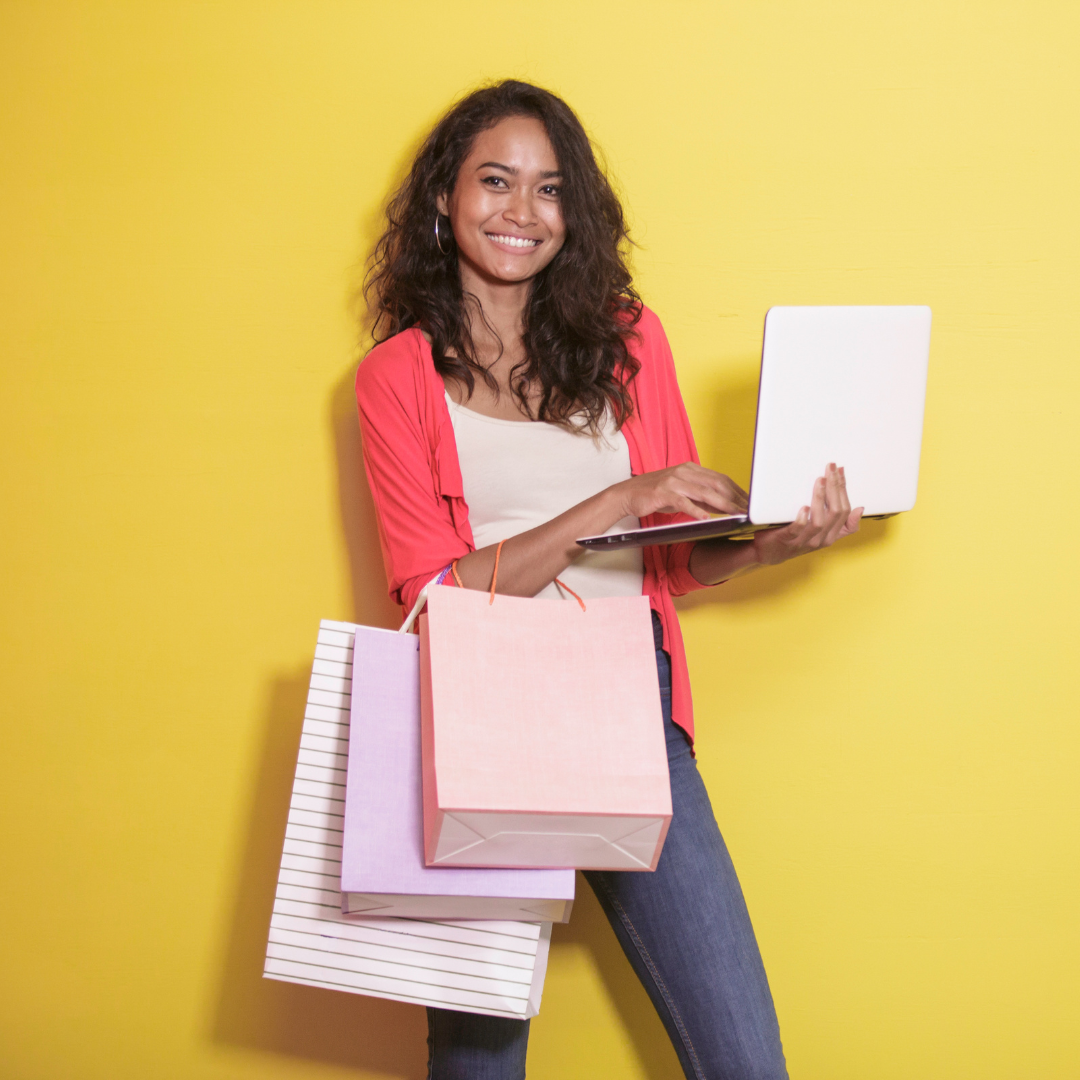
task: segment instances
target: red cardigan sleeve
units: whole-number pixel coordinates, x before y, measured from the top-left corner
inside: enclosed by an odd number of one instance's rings
[[[405,332],[374,348],[361,363],[356,376],[356,393],[365,467],[375,506],[390,598],[409,610],[423,587],[447,564],[472,550],[455,527],[452,499],[461,495],[460,474],[453,465],[448,471],[440,442],[447,435],[439,429],[413,336]]]
[[[662,469],[688,462],[700,463],[693,435],[679,386],[671,349],[659,318],[646,307],[637,327],[642,339],[635,351],[642,364],[636,381],[640,380],[636,396],[650,446],[660,459],[649,464],[651,468]],[[683,543],[659,547],[666,573],[668,588],[672,595],[682,595],[705,586],[690,574],[688,566],[694,543]],[[674,515],[649,522],[692,520],[686,515]]]

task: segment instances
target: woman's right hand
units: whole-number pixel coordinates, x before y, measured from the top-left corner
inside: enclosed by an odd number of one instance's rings
[[[671,514],[683,513],[702,521],[713,514],[742,514],[748,511],[748,497],[746,492],[729,477],[691,462],[669,468],[641,474],[613,486],[621,498],[625,516],[632,516],[641,519],[655,513]]]

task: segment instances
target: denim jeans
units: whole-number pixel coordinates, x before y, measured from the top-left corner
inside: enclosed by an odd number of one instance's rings
[[[671,780],[673,817],[656,872],[590,871],[585,873],[622,947],[663,1021],[687,1078],[691,1080],[786,1080],[787,1074],[772,997],[739,883],[714,817],[709,799],[684,733],[671,721],[670,660],[662,648],[659,622],[654,613],[654,630]],[[524,1079],[529,1022],[429,1008],[429,1080],[520,1080]]]

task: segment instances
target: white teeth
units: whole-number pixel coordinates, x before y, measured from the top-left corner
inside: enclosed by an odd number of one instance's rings
[[[540,241],[498,234],[488,234],[493,241],[516,247],[535,247]]]

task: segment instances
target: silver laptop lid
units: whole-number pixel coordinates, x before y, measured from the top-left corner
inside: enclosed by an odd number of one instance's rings
[[[931,321],[930,308],[925,306],[771,307],[766,316],[748,518],[755,524],[790,522],[810,499],[813,483],[830,461],[844,466],[851,506],[865,506],[866,516],[910,510],[916,501]]]

